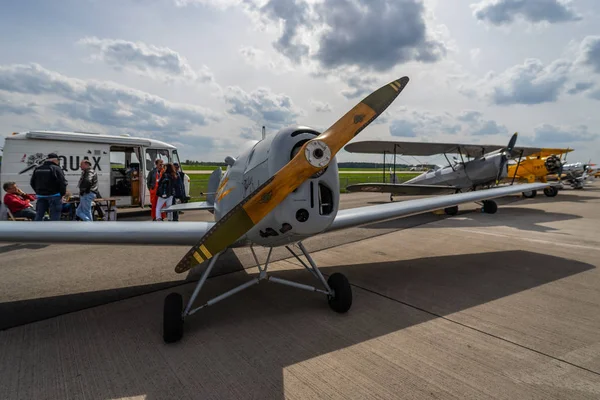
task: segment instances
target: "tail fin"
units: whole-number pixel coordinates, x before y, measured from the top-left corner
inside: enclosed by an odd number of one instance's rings
[[[214,205],[217,190],[223,176],[223,172],[221,168],[216,168],[210,176],[208,181],[208,185],[206,197],[206,202],[210,205]]]

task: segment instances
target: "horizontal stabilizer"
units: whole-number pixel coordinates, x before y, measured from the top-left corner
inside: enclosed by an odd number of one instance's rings
[[[180,211],[205,210],[214,210],[214,204],[210,204],[207,202],[193,202],[189,203],[184,203],[173,205],[161,211],[167,212]]]
[[[374,184],[370,183],[362,183],[347,186],[346,189],[351,192],[373,192],[390,193],[394,195],[425,195],[448,194],[454,194],[459,188],[454,186],[436,185],[399,184],[387,183]]]

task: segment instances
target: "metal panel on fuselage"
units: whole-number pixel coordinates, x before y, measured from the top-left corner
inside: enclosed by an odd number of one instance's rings
[[[454,169],[449,166],[434,171],[430,171],[420,175],[406,182],[406,184],[435,185],[446,185],[467,188],[477,185],[492,183],[496,180],[501,159],[501,154],[495,154],[490,156],[466,162],[467,163],[454,165]],[[506,176],[506,168],[501,177]]]

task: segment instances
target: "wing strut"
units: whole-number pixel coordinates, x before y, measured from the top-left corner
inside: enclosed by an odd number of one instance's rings
[[[455,168],[454,167],[449,160],[446,153],[444,151],[443,155],[444,153],[444,156],[446,159],[448,163],[451,167],[454,172],[455,170]]]
[[[517,164],[517,166],[515,170],[511,184],[512,186],[514,182],[518,171],[518,169],[520,165],[521,160],[524,150],[522,149],[520,153],[519,160]]]
[[[386,183],[386,179],[385,174],[386,174],[385,163],[386,151],[384,151],[383,154],[383,183]]]

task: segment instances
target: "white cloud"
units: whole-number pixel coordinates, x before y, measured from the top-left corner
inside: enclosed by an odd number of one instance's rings
[[[475,94],[485,98],[492,104],[504,106],[518,104],[533,105],[556,101],[566,85],[572,65],[571,61],[560,59],[545,66],[539,59],[528,59],[522,64],[515,65],[499,74],[490,71],[484,79],[477,82],[472,86],[467,86],[461,90],[468,95]]]
[[[195,126],[203,126],[220,119],[219,115],[210,109],[192,105],[171,102],[152,94],[110,82],[71,78],[46,69],[38,64],[0,66],[0,90],[10,93],[17,93],[46,98],[45,108],[71,119],[87,121],[101,125],[150,131],[175,131],[188,130]]]
[[[600,36],[587,36],[581,43],[579,50],[580,51],[579,56],[577,61],[578,63],[590,68],[594,72],[600,74]]]
[[[315,111],[320,112],[331,112],[332,108],[330,104],[325,102],[315,100],[311,99],[309,102]]]
[[[523,20],[533,24],[546,23],[562,23],[582,20],[582,16],[577,13],[571,6],[569,0],[484,0],[471,5],[475,18],[481,21],[485,21],[496,26],[511,24],[517,20]]]
[[[87,37],[78,41],[77,43],[93,51],[91,59],[101,61],[118,71],[125,69],[132,72],[168,82],[176,80],[182,80],[187,82],[214,83],[214,77],[208,67],[204,66],[197,70],[193,69],[186,58],[170,48],[151,45],[141,42],[134,42],[118,39],[100,39],[96,37]]]
[[[597,132],[590,132],[586,125],[573,126],[556,126],[549,124],[543,124],[536,127],[533,142],[541,145],[554,144],[558,144],[563,146],[568,145],[572,145],[575,143],[584,143],[600,138],[600,134]]]
[[[226,88],[224,95],[225,100],[230,107],[227,111],[233,115],[241,115],[246,117],[253,121],[259,126],[266,126],[267,129],[279,129],[285,126],[295,124],[297,116],[304,115],[304,111],[295,106],[290,97],[284,94],[277,94],[267,88],[261,87],[249,93],[239,87],[235,86]]]

